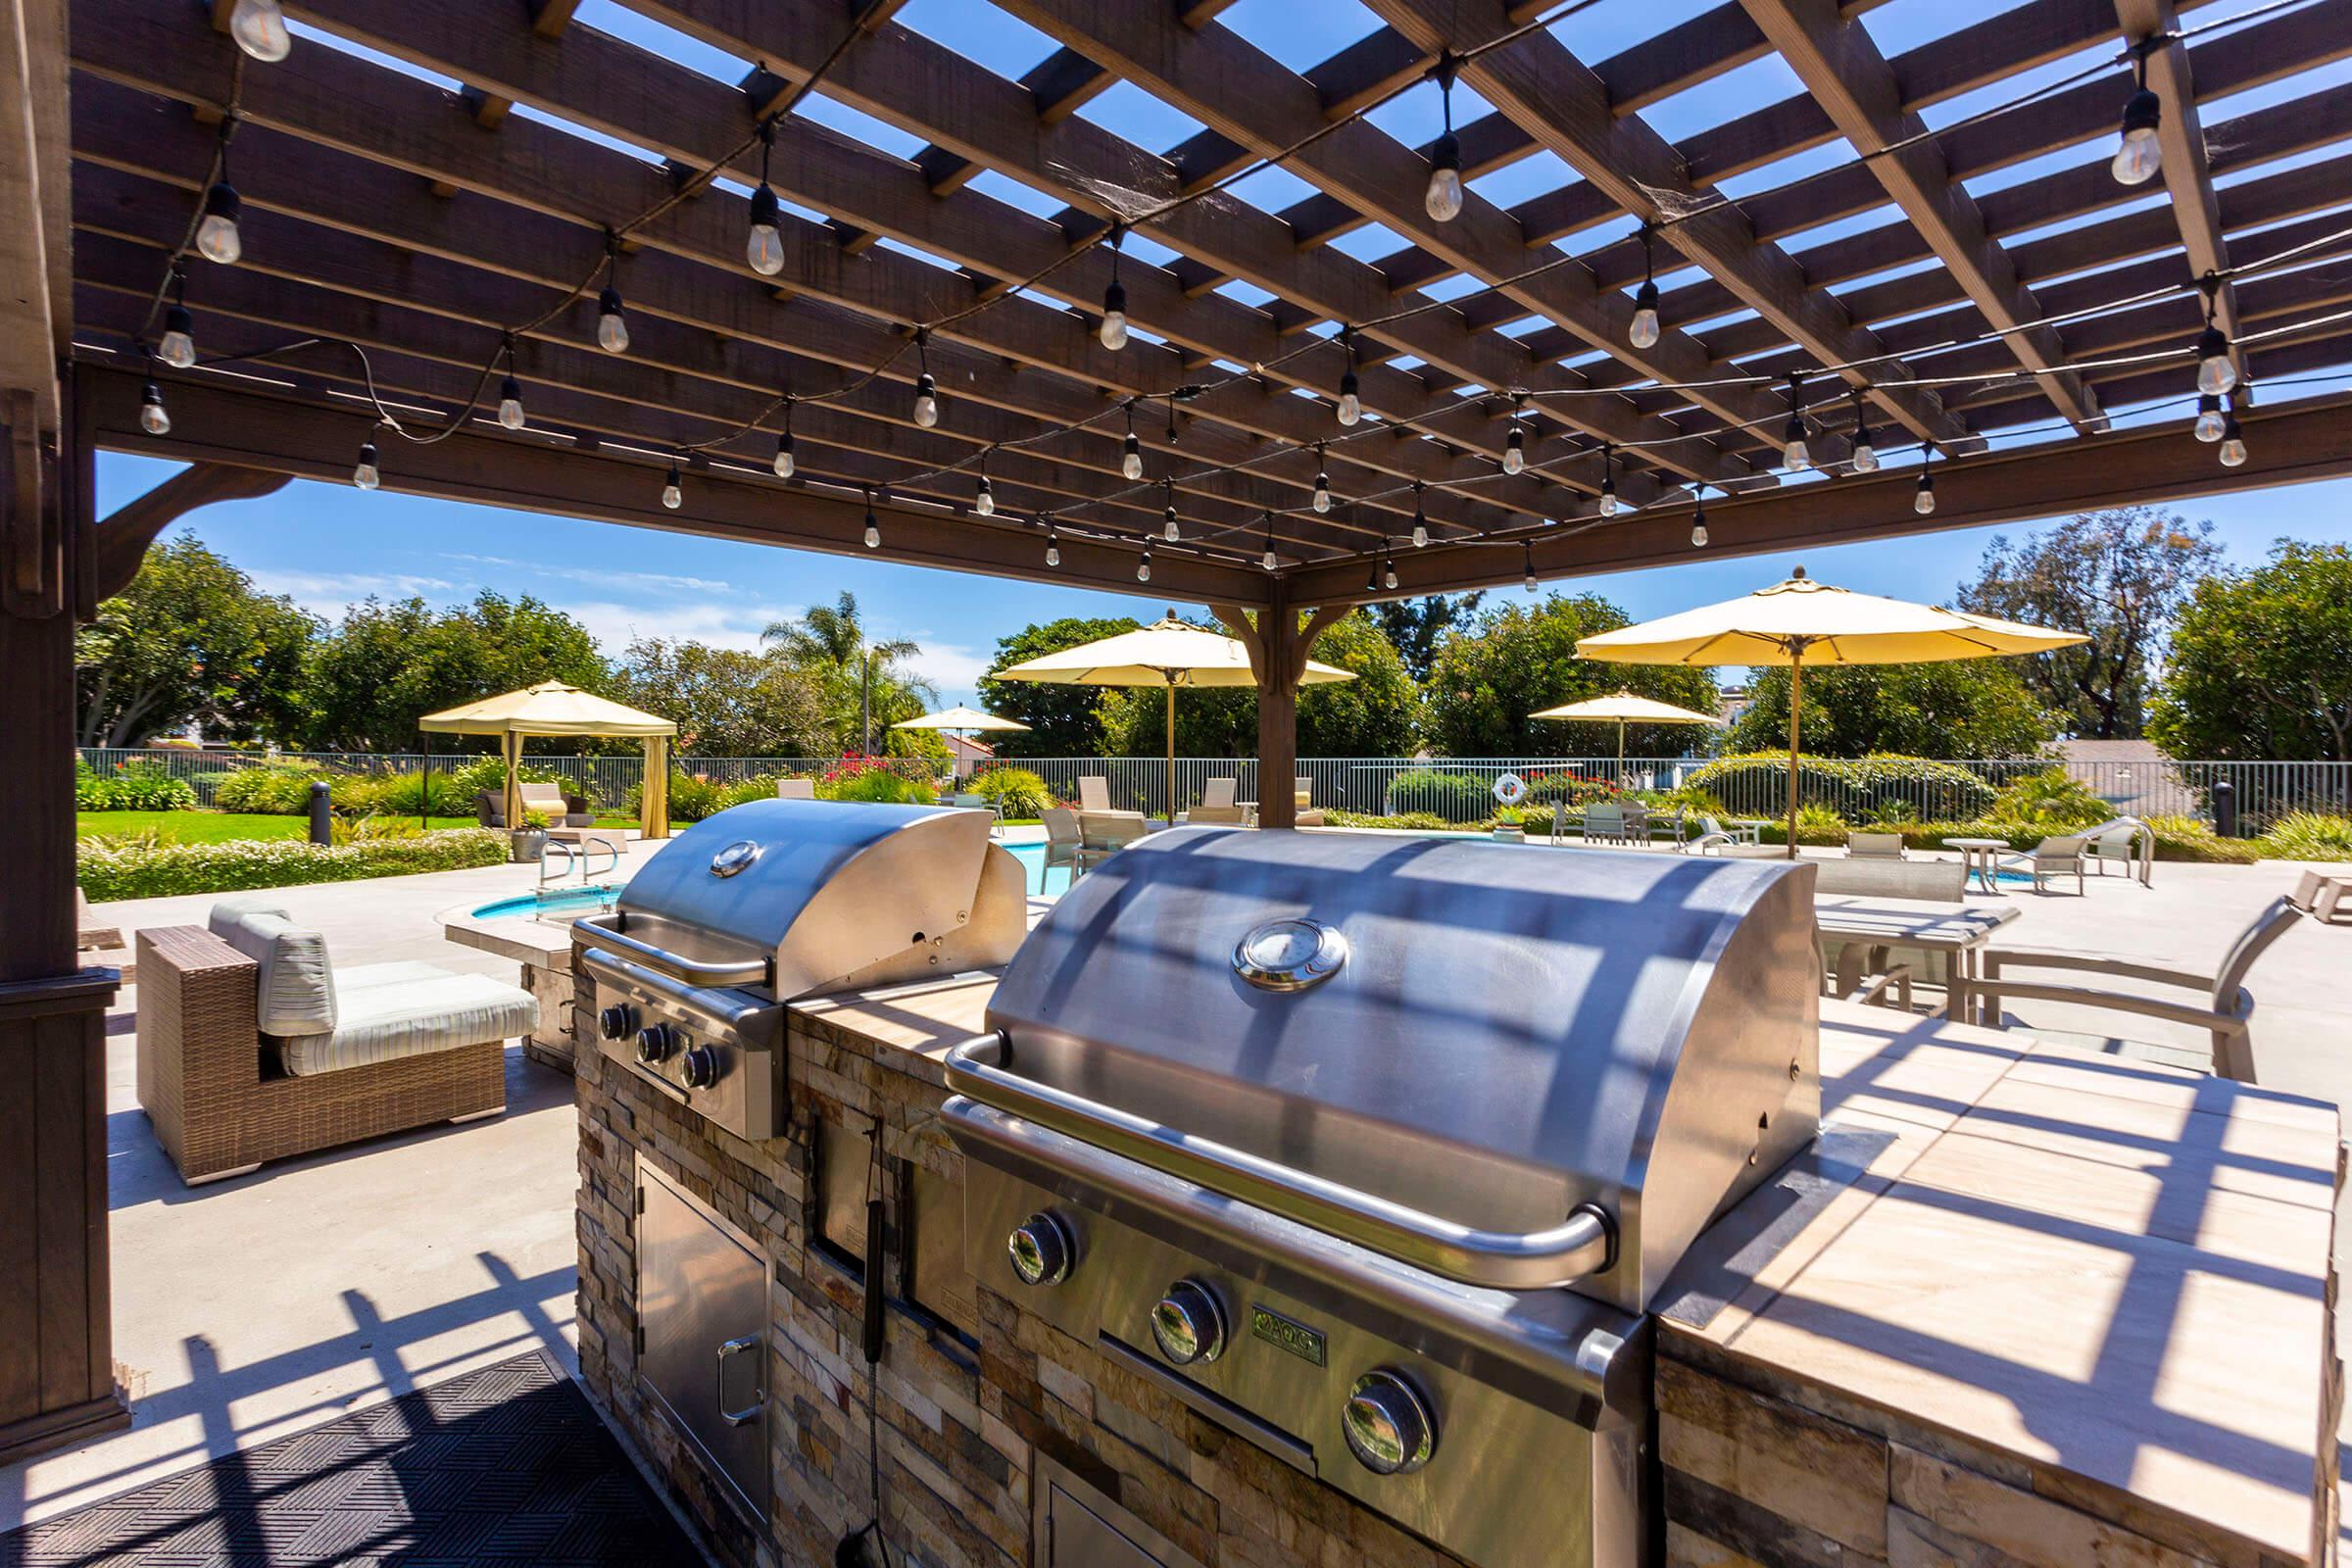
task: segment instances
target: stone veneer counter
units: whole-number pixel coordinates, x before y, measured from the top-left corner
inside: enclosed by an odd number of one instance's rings
[[[1825,1002],[1822,1046],[1825,1120],[1867,1159],[1757,1270],[1709,1281],[1720,1310],[1664,1302],[1656,1364],[1669,1564],[1686,1568],[2223,1564],[2251,1568],[2331,1560],[2341,1383],[2332,1334],[2331,1212],[2342,1177],[2334,1107],[2005,1034]],[[880,1127],[885,1159],[961,1190],[961,1158],[937,1126],[945,1050],[979,1029],[993,981],[979,976],[925,988],[796,1004],[790,1034],[795,1139],[752,1146],[692,1123],[581,1040],[580,1352],[584,1376],[732,1563],[820,1564],[869,1511],[867,1389],[858,1276],[811,1246],[818,1134]],[[1033,1485],[1074,1475],[1204,1565],[1419,1568],[1454,1561],[1235,1437],[966,1277],[910,1310],[894,1302],[877,1385],[892,1559],[933,1565],[1028,1563]],[[771,1542],[745,1530],[636,1386],[630,1186],[639,1150],[764,1248],[771,1262]]]

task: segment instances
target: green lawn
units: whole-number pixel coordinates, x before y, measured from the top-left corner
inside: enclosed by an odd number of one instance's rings
[[[230,813],[201,810],[77,812],[77,836],[143,832],[150,829],[164,830],[182,842],[218,842],[239,839],[306,839],[309,820],[304,816]],[[476,826],[475,817],[431,817],[429,826],[435,829]]]

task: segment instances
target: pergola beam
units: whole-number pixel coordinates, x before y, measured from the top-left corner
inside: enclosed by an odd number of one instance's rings
[[[2041,312],[2002,247],[1989,237],[1974,198],[1954,178],[1949,162],[1917,114],[1904,109],[1894,74],[1862,26],[1841,22],[1831,0],[1742,0],[1749,14],[1849,143],[1867,156],[1880,181],[1992,327],[2003,332],[2019,361],[2036,374],[2053,403],[2083,431],[2104,428],[2096,397],[2066,365],[2067,349],[2056,329],[2037,323]]]

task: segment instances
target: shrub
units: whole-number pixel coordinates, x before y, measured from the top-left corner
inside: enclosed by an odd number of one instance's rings
[[[2115,808],[2059,765],[2017,779],[2000,792],[1987,815],[1999,821],[2035,825],[2055,834],[2096,825],[2115,817]]]
[[[99,773],[77,758],[75,767],[75,809],[97,811],[194,809],[199,803],[194,788],[186,781],[170,775],[160,763],[142,760],[125,760],[107,773]]]
[[[1332,826],[1432,831],[1452,829],[1457,825],[1431,811],[1410,811],[1392,813],[1369,813],[1330,808],[1325,813],[1326,823]]]
[[[1420,768],[1399,772],[1390,780],[1384,804],[1384,815],[1406,813],[1435,815],[1449,825],[1483,822],[1492,818],[1496,805],[1488,780],[1474,774]]]
[[[2352,861],[2352,818],[2298,809],[2279,818],[2260,842],[2265,855],[2275,858],[2323,861]]]
[[[389,816],[416,817],[419,813],[419,795],[426,790],[424,774],[411,771],[368,780],[364,803],[351,792],[346,781],[336,780],[331,793],[337,811],[358,814],[371,811]],[[476,790],[464,784],[455,774],[436,770],[430,776],[427,815],[462,816],[473,813]]]
[[[738,802],[728,801],[726,789],[705,777],[671,770],[668,782],[668,814],[671,820],[690,823],[701,821]],[[630,787],[625,796],[625,808],[631,816],[642,816],[642,783]],[[772,796],[773,785],[771,780],[766,791]]]
[[[2220,838],[2203,819],[2178,815],[2160,815],[2144,818],[2156,836],[2155,856],[2158,859],[2220,863],[2248,864],[2261,858],[2263,847],[2255,841]]]
[[[337,816],[330,824],[331,843],[338,846],[378,842],[394,839],[413,839],[421,837],[424,831],[413,817],[367,814],[353,817]]]
[[[223,777],[214,790],[213,806],[230,813],[301,815],[308,811],[310,784],[323,779],[330,784],[330,797],[338,780],[325,774],[314,762],[287,761],[240,769]]]
[[[1042,776],[1026,768],[999,765],[978,773],[972,781],[972,790],[991,803],[1001,816],[1008,818],[1037,818],[1051,803],[1049,788]]]
[[[300,840],[236,840],[215,843],[129,842],[130,836],[92,838],[81,842],[77,881],[92,902],[259,889],[464,868],[506,862],[511,853],[506,834],[488,830],[461,829],[393,838],[371,836],[345,846],[314,846]]]
[[[1846,843],[1849,824],[1838,811],[1819,802],[1805,802],[1800,799],[1796,821],[1797,842],[1800,846],[1827,847],[1840,846]],[[1785,845],[1788,841],[1788,825],[1786,816],[1759,827],[1760,842]]]
[[[1825,805],[1846,821],[1870,819],[1886,803],[1902,803],[1924,817],[1941,819],[1974,818],[1989,814],[1998,792],[1970,769],[1952,763],[1912,757],[1876,756],[1859,759],[1799,758],[1798,802]],[[1720,759],[1693,771],[1684,785],[1742,805],[1764,801],[1785,815],[1788,761],[1787,754],[1750,754]]]
[[[837,779],[829,777],[818,784],[819,798],[837,801],[925,805],[935,804],[938,792],[929,781],[909,778],[883,768],[870,768]]]
[[[1527,770],[1521,776],[1527,788],[1518,805],[1523,810],[1544,808],[1547,817],[1550,806],[1563,803],[1573,808],[1615,797],[1622,792],[1619,785],[1609,780],[1591,778],[1570,769]],[[1491,783],[1488,796],[1492,802]]]
[[[721,788],[719,810],[760,800],[775,799],[779,775],[771,773],[750,775],[736,783]]]

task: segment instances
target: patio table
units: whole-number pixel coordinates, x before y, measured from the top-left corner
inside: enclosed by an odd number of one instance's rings
[[[1973,873],[1985,893],[1998,893],[1997,876],[1998,857],[2012,848],[2006,840],[1990,838],[1948,838],[1943,841],[1945,847],[1961,852],[1964,867],[1964,881]]]
[[[1951,966],[1944,1016],[1965,1023],[1969,984],[1979,977],[1982,952],[1999,926],[2017,918],[2021,911],[2015,905],[1992,906],[1846,895],[1816,898],[1817,923],[1822,936],[1864,945],[1874,952],[1900,948],[1947,955]]]

